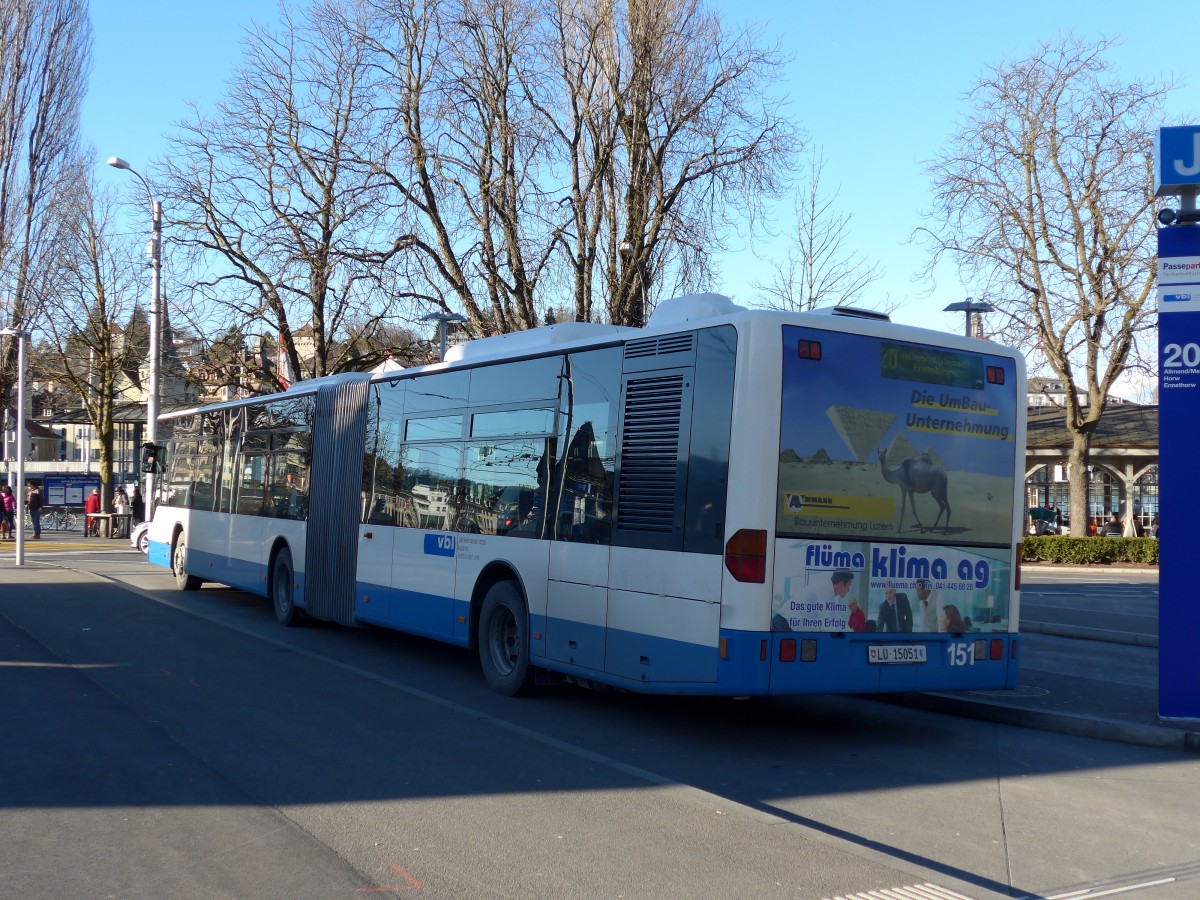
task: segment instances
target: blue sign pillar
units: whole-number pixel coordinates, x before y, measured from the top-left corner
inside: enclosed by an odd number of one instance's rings
[[[1158,246],[1160,509],[1160,582],[1159,715],[1163,718],[1200,718],[1200,594],[1190,564],[1195,557],[1196,538],[1193,524],[1200,511],[1200,374],[1200,215],[1195,206],[1200,184],[1200,126],[1160,128],[1155,163],[1156,195],[1180,195],[1181,201],[1173,223],[1158,230]]]

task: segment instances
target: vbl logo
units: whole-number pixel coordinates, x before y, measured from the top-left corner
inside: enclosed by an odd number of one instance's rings
[[[450,534],[426,534],[424,538],[424,554],[429,555],[435,555],[449,557],[455,557],[456,542],[455,536]]]

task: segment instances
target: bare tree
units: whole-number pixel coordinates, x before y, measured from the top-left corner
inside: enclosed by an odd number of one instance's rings
[[[247,34],[244,58],[214,116],[196,115],[173,140],[172,153],[161,171],[175,247],[187,254],[194,268],[191,287],[200,306],[224,310],[224,322],[198,330],[213,332],[233,328],[248,334],[265,331],[279,336],[290,380],[324,375],[361,362],[347,355],[347,348],[391,318],[386,264],[396,248],[391,226],[381,217],[380,181],[357,163],[354,149],[372,142],[371,111],[365,100],[366,63],[354,29],[345,27],[356,16],[354,4],[326,0],[306,10],[304,20],[285,7],[277,31],[258,26]]]
[[[48,277],[53,249],[52,235],[57,226],[56,197],[77,160],[80,107],[85,90],[91,50],[91,29],[85,0],[0,0],[0,282],[4,287],[3,325],[31,329],[39,306],[36,298]],[[16,344],[14,340],[0,363],[0,408],[6,406],[16,375]]]
[[[111,500],[116,415],[122,403],[140,402],[144,388],[137,375],[145,356],[145,313],[135,306],[141,269],[135,264],[139,248],[113,239],[114,197],[81,177],[58,196],[59,226],[55,236],[60,249],[53,290],[37,298],[43,313],[40,332],[47,339],[40,363],[44,375],[64,386],[72,396],[78,397],[99,442],[99,465],[104,510]],[[86,168],[81,159],[76,167],[79,172]]]
[[[756,217],[764,201],[782,193],[794,153],[803,147],[798,131],[783,115],[772,90],[784,60],[777,50],[760,46],[761,31],[728,32],[715,14],[697,0],[629,0],[623,10],[617,4],[601,3],[615,28],[605,69],[619,141],[600,207],[605,215],[606,260],[614,277],[607,286],[608,319],[616,324],[642,325],[651,309],[650,288],[672,272],[678,287],[692,287],[707,279],[709,254],[720,248],[732,215]]]
[[[795,237],[783,261],[772,263],[773,275],[769,284],[756,283],[754,288],[765,293],[771,308],[802,311],[826,305],[849,304],[861,301],[867,289],[883,276],[881,267],[848,248],[851,214],[838,208],[838,190],[828,192],[821,186],[825,163],[823,153],[817,152],[809,161],[806,189],[795,201]]]
[[[405,223],[404,244],[413,276],[426,286],[409,295],[447,311],[461,307],[475,333],[492,334],[534,327],[539,319],[534,299],[539,281],[552,261],[558,215],[538,178],[546,172],[545,123],[538,118],[533,93],[540,87],[528,48],[536,43],[538,19],[522,0],[480,0],[372,2],[372,18],[360,36],[372,55],[384,118],[380,141],[363,150],[374,169],[388,181],[397,222]]]
[[[1149,82],[1123,81],[1113,76],[1105,57],[1112,41],[1088,43],[1069,38],[1042,45],[1030,58],[992,68],[968,95],[973,108],[945,153],[930,165],[934,193],[933,224],[922,230],[933,246],[931,267],[944,257],[956,261],[966,282],[980,286],[1003,317],[1002,337],[1028,352],[1066,386],[1066,424],[1073,438],[1069,462],[1073,535],[1084,535],[1090,442],[1114,384],[1126,369],[1139,340],[1154,326],[1153,304],[1149,303],[1155,276],[1155,232],[1151,142],[1169,86]]]
[[[432,295],[445,309],[453,299],[482,334],[537,326],[550,302],[537,300],[539,285],[563,286],[573,294],[576,319],[591,320],[599,309],[612,323],[637,325],[644,322],[645,292],[669,272],[677,283],[698,283],[731,215],[753,213],[763,199],[778,193],[798,139],[770,94],[782,60],[775,51],[759,48],[757,32],[730,34],[695,0],[584,3],[580,0],[462,0],[438,4],[408,0],[375,4],[377,28],[366,36],[375,52],[381,85],[391,99],[390,152],[379,168],[387,173]]]

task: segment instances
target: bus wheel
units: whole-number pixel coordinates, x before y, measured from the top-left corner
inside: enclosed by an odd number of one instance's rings
[[[479,622],[478,644],[482,670],[490,687],[502,695],[513,696],[526,692],[533,680],[529,657],[528,611],[522,593],[512,581],[502,581],[492,586],[485,596]]]
[[[294,570],[291,553],[287,547],[282,547],[277,554],[271,572],[271,595],[277,621],[286,627],[300,625],[302,614],[294,602]]]
[[[186,573],[187,553],[186,535],[181,532],[175,543],[172,555],[172,571],[174,575],[177,588],[184,591],[195,591],[199,589],[202,583],[202,578]]]

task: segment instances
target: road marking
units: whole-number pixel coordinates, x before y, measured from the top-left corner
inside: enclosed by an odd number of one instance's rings
[[[0,661],[0,668],[53,668],[76,669],[92,669],[116,668],[121,665],[114,663],[104,664],[99,663],[87,664],[55,663],[40,662]]]
[[[1174,876],[1161,879],[1095,892],[1090,890],[1074,891],[1062,894],[1047,896],[1041,900],[1095,900],[1095,898],[1105,897],[1128,892],[1175,882]]]
[[[392,887],[366,888],[360,889],[359,893],[392,893],[423,889],[423,885],[403,868],[393,863],[388,862],[388,867],[405,878],[408,883],[406,886]]]
[[[931,883],[875,890],[846,895],[839,895],[833,898],[825,898],[825,900],[970,900],[970,898],[958,893]]]

